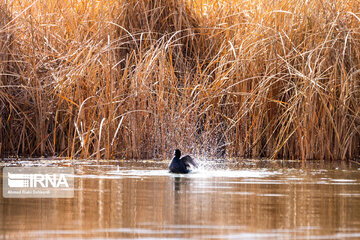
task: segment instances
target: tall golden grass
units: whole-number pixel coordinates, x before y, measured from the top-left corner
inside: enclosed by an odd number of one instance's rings
[[[74,158],[123,158],[136,159],[168,157],[176,146],[184,151],[219,157],[234,157],[304,159],[348,159],[360,157],[360,5],[358,0],[339,1],[271,0],[198,1],[184,0],[98,0],[14,0],[1,3],[0,12],[0,44],[1,58],[0,99],[0,151],[2,155],[52,155]]]

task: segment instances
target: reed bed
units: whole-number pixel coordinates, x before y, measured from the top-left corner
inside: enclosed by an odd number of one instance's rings
[[[360,5],[357,0],[340,1],[270,0],[199,1],[173,0],[101,0],[97,1],[63,0],[12,0],[0,4],[0,72],[0,155],[5,156],[11,155],[32,156],[57,156],[73,158],[124,158],[128,159],[169,158],[174,148],[208,157],[241,158],[326,159],[357,159],[360,154]]]

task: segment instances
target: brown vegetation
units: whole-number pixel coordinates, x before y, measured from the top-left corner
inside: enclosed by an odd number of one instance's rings
[[[212,1],[154,0],[110,0],[106,1],[54,0],[23,1],[15,0],[0,6],[0,72],[0,150],[2,155],[52,155],[85,158],[151,158],[169,156],[175,147],[191,152],[212,156],[301,159],[347,159],[360,157],[360,5],[357,0],[341,1],[252,0]]]

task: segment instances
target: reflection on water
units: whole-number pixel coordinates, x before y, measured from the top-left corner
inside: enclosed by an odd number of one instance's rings
[[[256,163],[250,162],[245,165],[225,165],[221,163],[211,168],[203,167],[187,175],[171,174],[166,170],[167,164],[147,162],[136,163],[120,162],[78,162],[73,165],[75,169],[75,197],[71,199],[12,199],[0,198],[0,238],[7,239],[82,238],[164,238],[221,239],[225,238],[240,239],[353,239],[360,238],[360,172],[357,166],[341,163],[333,165],[317,164],[304,166],[282,162],[272,163],[260,162]],[[28,165],[34,162],[12,163],[13,164]],[[62,161],[61,165],[71,165],[71,162]],[[42,165],[50,163],[38,161],[37,164]],[[9,165],[8,161],[1,166]],[[55,161],[50,164],[60,164]]]

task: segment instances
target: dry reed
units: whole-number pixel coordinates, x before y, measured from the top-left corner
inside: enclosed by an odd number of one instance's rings
[[[360,45],[360,3],[355,0],[342,1],[244,0],[224,1],[136,0],[80,1],[48,0],[26,1],[14,0],[0,6],[0,51],[1,56],[0,101],[0,155],[54,155],[73,158],[120,158],[137,159],[169,157],[175,147],[194,153],[218,157],[260,157],[294,159],[352,159],[360,156]]]

